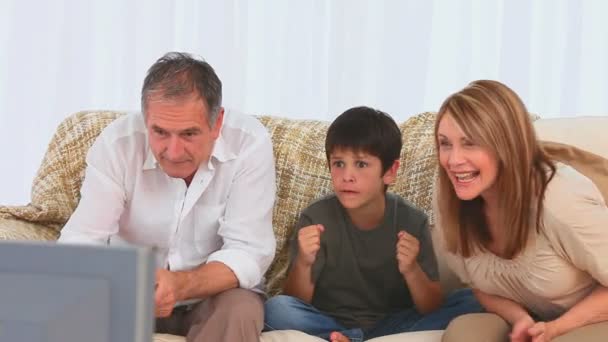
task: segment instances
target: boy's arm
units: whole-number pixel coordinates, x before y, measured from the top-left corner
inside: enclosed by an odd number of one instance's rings
[[[305,215],[301,215],[296,231],[290,242],[290,264],[287,279],[283,288],[284,294],[298,298],[310,304],[314,293],[315,285],[313,277],[313,266],[316,263],[323,263],[323,252],[319,252],[321,244],[321,235],[324,229],[322,225],[313,225],[311,219]]]
[[[439,308],[443,300],[442,290],[438,281],[432,281],[422,269],[418,263],[415,263],[411,270],[403,274],[405,280],[407,284],[417,311],[422,314],[427,314]]]
[[[298,298],[304,302],[311,303],[312,298],[314,291],[315,285],[312,279],[312,265],[306,265],[295,259],[290,268],[286,282],[284,286],[284,294]]]
[[[438,269],[432,241],[428,225],[428,219],[425,218],[420,225],[418,231],[418,239],[404,231],[400,231],[398,235],[397,250],[397,256],[399,269],[409,289],[412,299],[417,310],[422,314],[426,314],[439,308],[443,301],[443,296],[440,284],[438,280]]]

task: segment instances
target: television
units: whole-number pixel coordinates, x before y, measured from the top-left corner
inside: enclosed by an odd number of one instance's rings
[[[0,241],[0,342],[9,342],[148,342],[152,341],[154,326],[154,258],[151,250],[144,248],[56,244],[52,242],[32,242]]]

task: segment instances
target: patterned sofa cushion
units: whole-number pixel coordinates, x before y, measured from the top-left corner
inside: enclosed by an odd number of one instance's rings
[[[48,147],[40,167],[33,182],[31,193],[31,203],[25,206],[8,206],[0,207],[0,217],[9,218],[15,218],[31,222],[35,222],[55,229],[59,231],[66,222],[76,207],[80,198],[79,192],[84,174],[86,153],[96,138],[105,127],[123,113],[108,111],[83,111],[72,115],[65,119],[58,127]]]
[[[331,191],[330,179],[324,151],[324,141],[329,122],[310,120],[296,120],[270,116],[259,116],[259,120],[266,126],[271,134],[276,162],[277,184],[278,193],[274,210],[273,225],[277,241],[277,255],[267,275],[269,294],[278,294],[285,276],[287,253],[286,243],[291,235],[299,213],[315,199]],[[0,207],[0,217],[19,219],[51,227],[59,231],[76,207],[80,198],[79,191],[84,173],[86,152],[102,129],[123,113],[102,111],[98,112],[79,112],[69,117],[60,124],[50,144],[33,184],[31,204],[23,207]],[[435,113],[422,113],[407,120],[399,125],[403,135],[403,148],[401,156],[401,165],[396,182],[389,190],[402,196],[431,215],[431,197],[436,168],[433,134]]]

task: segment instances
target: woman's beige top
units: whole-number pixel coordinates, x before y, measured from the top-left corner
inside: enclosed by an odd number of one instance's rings
[[[563,164],[557,164],[557,172],[547,187],[544,204],[544,231],[538,234],[534,232],[526,249],[513,260],[505,260],[488,251],[466,259],[450,253],[446,253],[447,264],[465,283],[486,293],[505,297],[521,304],[542,319],[548,320],[556,318],[587,296],[598,283],[608,287],[608,208],[600,192],[590,180],[572,168]],[[438,227],[440,227],[440,218],[438,214]]]

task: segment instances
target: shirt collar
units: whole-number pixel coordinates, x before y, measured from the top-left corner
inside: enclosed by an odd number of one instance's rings
[[[209,169],[214,169],[212,164],[211,159],[215,159],[219,162],[222,163],[236,158],[236,156],[233,152],[228,142],[224,139],[223,130],[222,130],[219,135],[215,142],[214,146],[209,162]]]
[[[158,165],[158,163],[154,155],[151,150],[150,146],[148,145],[147,144],[146,153],[146,158],[143,165],[143,170],[148,170],[156,168]]]

